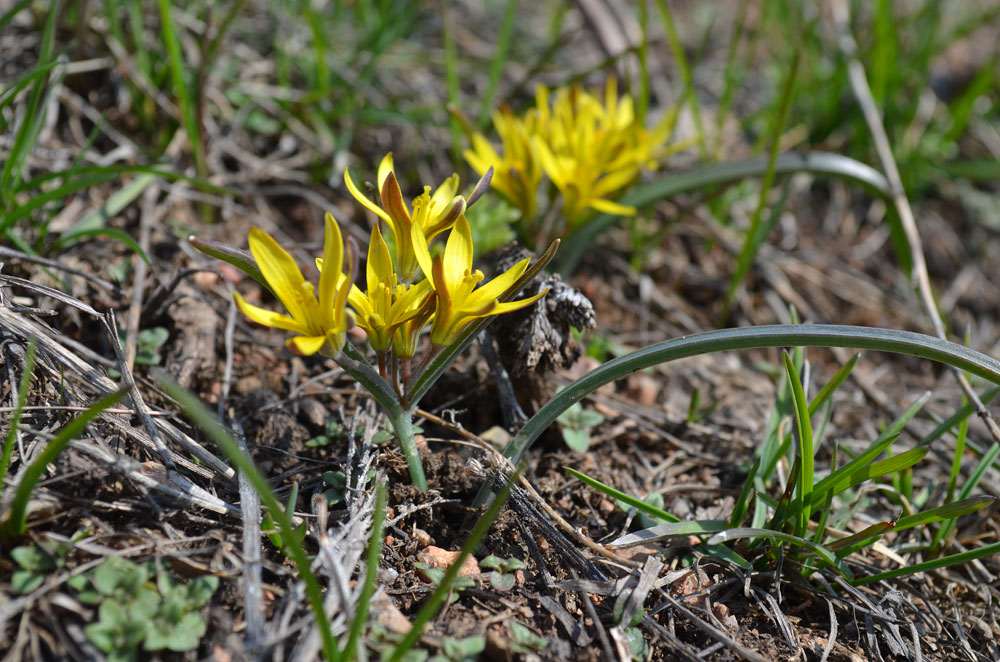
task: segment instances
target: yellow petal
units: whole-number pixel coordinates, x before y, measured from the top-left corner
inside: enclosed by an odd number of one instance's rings
[[[267,233],[255,227],[250,229],[249,242],[250,250],[263,276],[292,318],[304,323],[308,318],[308,305],[305,300],[302,285],[305,280],[298,266],[288,253]]]
[[[589,206],[600,212],[615,215],[631,216],[637,214],[636,207],[623,205],[603,198],[596,198],[588,201]]]
[[[403,199],[401,191],[394,173],[390,171],[382,182],[380,189],[380,194],[383,207],[391,218],[391,225],[396,236],[407,231],[406,226],[410,225],[410,214]]]
[[[493,299],[497,299],[505,294],[509,289],[525,271],[529,263],[529,259],[525,258],[514,265],[504,273],[499,275],[475,291],[475,295],[485,298]]]
[[[368,298],[356,285],[352,285],[348,297],[348,302],[359,315],[363,319],[367,319],[373,312]]]
[[[493,314],[501,314],[524,308],[534,303],[549,292],[547,289],[542,292],[526,299],[503,303],[498,304]]]
[[[320,311],[325,327],[333,327],[333,320],[332,316],[337,292],[342,277],[343,257],[343,239],[338,225],[332,214],[327,212],[325,216],[325,233],[323,259],[319,283],[319,301]]]
[[[286,340],[286,346],[293,352],[302,356],[310,356],[315,354],[322,349],[327,340],[327,336],[296,336]]]
[[[366,271],[368,293],[374,292],[379,283],[384,283],[389,287],[395,287],[395,277],[388,247],[377,225],[372,230],[369,248]]]
[[[379,191],[381,191],[385,180],[389,174],[394,172],[394,162],[392,153],[391,151],[385,155],[381,161],[378,170],[378,183]]]
[[[435,191],[431,198],[432,208],[435,214],[439,214],[450,204],[457,193],[459,184],[459,178],[457,172],[444,181]]]
[[[427,279],[431,279],[433,271],[432,259],[429,251],[428,242],[422,228],[417,224],[413,224],[411,228],[411,241],[414,254],[422,272]]]
[[[473,248],[470,225],[463,213],[456,221],[448,238],[443,256],[444,277],[452,290],[456,290],[458,285],[464,278],[465,272],[471,269],[473,261]]]
[[[442,232],[453,226],[459,215],[464,214],[467,207],[465,198],[461,196],[455,196],[450,202],[447,207],[442,210],[433,221],[425,230],[425,235],[429,241]],[[435,205],[435,210],[442,209]]]
[[[285,315],[249,304],[239,293],[234,292],[234,298],[241,313],[250,320],[261,325],[284,330],[300,333],[308,333],[308,328],[303,324]]]
[[[392,221],[384,210],[374,203],[357,188],[350,176],[349,171],[345,168],[344,175],[345,184],[353,197],[361,204],[387,222],[391,224]]]
[[[443,262],[440,256],[436,256],[433,261],[431,272],[435,291],[437,294],[437,301],[435,311],[435,325],[440,320],[445,320],[451,317],[454,309],[452,295],[448,288],[447,276],[445,272]]]

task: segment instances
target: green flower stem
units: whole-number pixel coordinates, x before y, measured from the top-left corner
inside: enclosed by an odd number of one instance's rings
[[[412,481],[421,490],[427,491],[427,482],[414,438],[412,420],[415,406],[404,407],[392,386],[368,365],[355,360],[342,353],[335,361],[360,384],[380,405],[389,419],[396,438],[406,459]]]
[[[1000,361],[994,358],[959,344],[912,332],[865,327],[834,325],[774,325],[711,331],[664,341],[610,361],[568,385],[547,403],[528,421],[507,446],[503,454],[516,464],[535,440],[567,409],[604,385],[651,366],[693,356],[721,351],[792,346],[818,346],[859,348],[905,354],[941,362],[1000,384]],[[480,505],[488,498],[488,488],[483,487],[475,502]]]

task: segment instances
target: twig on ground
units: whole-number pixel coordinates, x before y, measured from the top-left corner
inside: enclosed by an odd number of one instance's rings
[[[248,650],[253,651],[261,644],[266,635],[266,620],[263,609],[264,599],[262,580],[262,517],[259,495],[244,472],[239,472],[240,507],[242,518],[242,533],[243,569],[242,578],[247,636],[246,646]],[[238,419],[232,418],[228,424],[242,452],[249,455],[244,432]]]

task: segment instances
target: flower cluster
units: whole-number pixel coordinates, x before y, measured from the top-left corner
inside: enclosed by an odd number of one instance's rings
[[[524,308],[545,294],[509,302],[500,302],[529,266],[527,258],[487,283],[482,271],[473,268],[473,244],[470,226],[464,214],[469,202],[458,193],[458,175],[450,177],[432,193],[429,186],[407,205],[396,178],[391,153],[382,160],[378,170],[378,203],[362,193],[345,170],[345,183],[354,197],[382,221],[391,233],[395,247],[394,259],[378,224],[372,229],[365,270],[364,289],[352,283],[353,259],[348,254],[346,275],[344,241],[334,216],[326,213],[324,253],[316,262],[320,273],[318,289],[305,279],[292,257],[265,232],[256,228],[250,231],[249,247],[264,279],[287,310],[287,316],[249,304],[238,294],[234,294],[239,308],[252,321],[298,334],[285,342],[292,351],[304,355],[319,353],[336,359],[344,347],[346,330],[356,322],[365,332],[378,360],[379,373],[396,389],[410,377],[410,362],[416,352],[422,331],[430,324],[430,357],[456,342],[476,319]],[[429,245],[444,232],[449,232],[443,251],[433,256]]]
[[[616,81],[612,77],[605,87],[603,100],[578,86],[557,89],[553,96],[544,85],[536,89],[536,105],[518,117],[506,106],[493,115],[494,127],[501,141],[500,154],[480,132],[472,135],[472,148],[463,154],[470,165],[481,173],[494,166],[493,186],[518,208],[527,223],[535,223],[538,212],[537,194],[544,174],[561,194],[562,214],[569,229],[579,224],[595,211],[620,215],[633,215],[636,209],[614,201],[624,189],[635,181],[643,168],[654,169],[660,160],[684,147],[681,143],[668,144],[677,114],[669,111],[653,129],[646,130],[636,113],[632,97],[627,94],[619,98]]]

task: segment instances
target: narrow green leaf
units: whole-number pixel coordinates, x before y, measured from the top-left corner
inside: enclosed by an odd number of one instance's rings
[[[769,148],[768,163],[761,186],[758,202],[751,220],[742,249],[737,262],[737,267],[732,276],[723,302],[722,311],[719,316],[720,326],[727,317],[734,297],[743,281],[756,253],[780,215],[790,190],[790,182],[786,182],[781,198],[772,210],[769,220],[762,226],[761,221],[771,187],[774,181],[781,140],[793,96],[794,87],[802,50],[798,48],[793,50],[792,61],[788,68],[780,99],[769,129],[771,143]],[[796,35],[801,45],[802,40],[801,36]],[[811,32],[813,23],[808,30]]]
[[[935,508],[899,518],[896,524],[896,530],[903,530],[931,523],[950,520],[969,514],[992,504],[997,500],[997,496],[987,495],[979,495],[943,505]]]
[[[69,443],[83,432],[87,425],[105,410],[115,405],[127,394],[128,390],[119,390],[102,397],[60,429],[42,451],[28,466],[22,473],[7,516],[0,524],[0,539],[10,541],[24,534],[26,530],[26,521],[27,507],[33,492],[48,465],[52,463]]]
[[[798,442],[798,455],[801,465],[796,499],[801,504],[798,516],[798,524],[796,528],[796,535],[801,536],[806,535],[811,512],[811,494],[813,489],[814,473],[813,441],[811,424],[809,417],[808,406],[803,387],[799,379],[798,374],[789,354],[786,350],[783,354],[783,361],[794,404],[795,419]]]
[[[864,546],[870,545],[876,539],[884,535],[888,531],[894,528],[893,522],[880,522],[867,527],[859,532],[841,539],[827,542],[824,547],[835,553],[840,558],[847,556],[855,550],[855,546],[862,542]]]
[[[321,589],[298,537],[290,513],[284,508],[265,478],[250,457],[244,453],[230,434],[215,418],[198,398],[162,373],[157,380],[158,385],[179,404],[186,416],[212,438],[237,468],[246,475],[258,493],[262,502],[278,525],[283,540],[287,541],[284,550],[294,562],[305,585],[306,595],[313,612],[314,619],[320,632],[324,654],[327,660],[336,660],[338,653],[337,642],[330,627],[330,623],[325,610]]]
[[[1000,553],[1000,542],[975,549],[928,561],[872,575],[851,580],[853,586],[861,586],[898,577],[957,565],[995,554]]]
[[[360,637],[367,623],[370,603],[378,582],[378,573],[385,533],[384,529],[388,492],[385,479],[378,481],[372,519],[371,531],[366,559],[364,584],[353,615],[347,642],[336,658],[337,661],[363,659],[356,649]]]
[[[836,481],[824,485],[824,491],[830,491],[835,495],[869,480],[881,476],[895,473],[911,467],[921,460],[927,453],[929,449],[917,447],[886,459],[854,468],[850,473],[839,474]],[[814,493],[811,505],[815,506],[825,495],[817,489]]]
[[[496,39],[494,54],[490,64],[486,88],[483,94],[479,113],[477,121],[480,128],[485,127],[493,109],[493,103],[498,83],[506,65],[512,38],[514,22],[517,12],[518,4],[516,0],[508,0]]]
[[[33,336],[29,341],[18,389],[18,394],[15,408],[8,423],[9,427],[0,458],[0,490],[6,487],[5,479],[16,440],[18,430],[26,402],[31,379],[35,363],[37,339]]]
[[[591,487],[605,494],[636,508],[638,511],[669,523],[677,523],[682,522],[679,518],[661,509],[655,507],[641,500],[620,491],[569,467],[564,467],[564,470]]]
[[[846,578],[851,579],[853,575],[848,567],[830,551],[822,546],[797,536],[773,530],[744,527],[745,528],[730,529],[716,534],[706,542],[710,545],[719,545],[733,540],[749,538],[761,538],[779,542],[783,542],[807,549],[836,569]]]
[[[681,193],[708,189],[712,187],[731,184],[746,178],[763,176],[767,171],[770,163],[767,155],[742,160],[704,166],[681,172],[673,172],[645,185],[639,186],[619,200],[622,204],[641,207],[670,198]],[[883,174],[873,168],[850,157],[824,152],[807,152],[802,154],[786,153],[779,155],[774,164],[774,177],[802,172],[848,180],[859,184],[886,201],[891,200],[890,187]],[[581,258],[607,229],[620,222],[620,217],[602,214],[595,217],[565,240],[557,270],[566,275],[573,271]]]
[[[1000,384],[1000,361],[964,346],[927,335],[904,331],[873,328],[832,325],[775,325],[710,331],[664,341],[611,360],[568,385],[541,408],[522,428],[506,447],[504,453],[506,457],[519,460],[535,440],[565,410],[602,386],[645,368],[683,358],[713,352],[755,348],[797,346],[836,346],[885,351],[906,354],[944,363]]]
[[[187,242],[205,254],[228,263],[252,278],[272,294],[276,296],[261,272],[252,254],[248,251],[236,248],[220,242],[204,239],[191,235]]]

